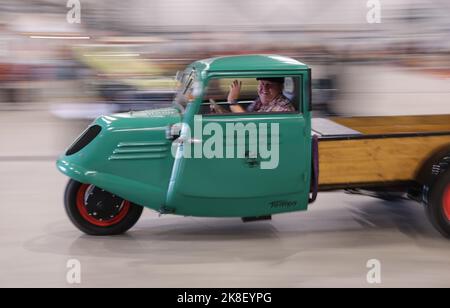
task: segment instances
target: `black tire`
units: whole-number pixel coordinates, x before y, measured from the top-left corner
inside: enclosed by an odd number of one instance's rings
[[[450,187],[450,170],[447,171],[439,176],[439,177],[430,188],[430,196],[428,204],[426,206],[427,215],[429,219],[435,228],[446,238],[450,238],[450,211],[449,207],[450,197],[449,193]]]
[[[116,235],[124,233],[136,224],[142,213],[143,207],[129,202],[119,198],[103,190],[100,191],[104,196],[116,198],[113,200],[120,200],[121,210],[114,219],[102,221],[102,219],[93,218],[91,214],[85,215],[89,211],[80,210],[80,196],[86,194],[88,187],[92,191],[99,191],[99,188],[92,185],[83,184],[74,180],[69,180],[65,192],[64,200],[66,212],[74,225],[81,231],[89,235],[101,236]],[[83,203],[87,206],[86,199],[83,197]],[[107,205],[112,208],[113,204]],[[95,194],[91,193],[90,196]],[[124,208],[126,205],[126,211]]]

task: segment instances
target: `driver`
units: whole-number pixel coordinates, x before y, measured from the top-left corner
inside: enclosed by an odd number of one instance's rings
[[[258,82],[258,98],[245,109],[237,103],[241,89],[242,81],[234,80],[230,86],[230,90],[227,98],[231,111],[236,113],[249,112],[286,112],[295,111],[295,109],[291,102],[283,95],[284,79],[283,77],[263,77],[257,78]]]

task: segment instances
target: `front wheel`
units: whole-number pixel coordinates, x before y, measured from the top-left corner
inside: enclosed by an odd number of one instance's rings
[[[427,207],[427,213],[429,218],[431,222],[438,231],[443,235],[448,238],[450,238],[450,169],[440,176],[430,189],[430,198]]]
[[[142,213],[143,207],[136,205],[117,196],[93,185],[80,183],[74,180],[70,180],[66,187],[65,194],[65,208],[68,215],[73,224],[81,231],[90,235],[102,235],[100,236],[122,234],[135,225]]]

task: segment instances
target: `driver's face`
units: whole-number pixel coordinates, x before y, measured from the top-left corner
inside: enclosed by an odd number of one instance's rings
[[[258,94],[263,104],[271,102],[271,101],[282,93],[282,91],[283,85],[279,83],[263,80],[259,80],[258,89]]]

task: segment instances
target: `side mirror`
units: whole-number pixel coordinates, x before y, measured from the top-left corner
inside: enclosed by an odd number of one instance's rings
[[[166,132],[166,139],[173,140],[178,139],[176,138],[180,137],[182,127],[182,123],[177,123],[167,127]]]
[[[175,80],[180,81],[181,81],[182,72],[181,71],[177,71],[175,76]]]

